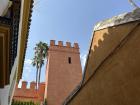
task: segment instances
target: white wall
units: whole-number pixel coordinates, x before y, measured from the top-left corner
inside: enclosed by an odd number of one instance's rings
[[[9,0],[0,0],[0,17],[2,15],[5,10],[6,10],[8,6]]]
[[[5,86],[5,88],[4,89],[0,89],[0,101],[1,103],[0,104],[3,105],[8,105],[8,98],[9,90],[9,86]]]
[[[16,83],[16,79],[17,75],[16,77],[17,73],[17,68],[16,70],[17,66],[17,59],[16,57],[14,64],[14,65],[11,72],[10,79],[10,84],[6,86],[2,89],[0,89],[0,105],[9,105],[9,103],[12,103],[10,101],[12,97],[14,88],[15,88]]]
[[[0,89],[0,105],[8,105],[8,101],[9,89],[9,84],[7,87],[6,85],[4,89]]]

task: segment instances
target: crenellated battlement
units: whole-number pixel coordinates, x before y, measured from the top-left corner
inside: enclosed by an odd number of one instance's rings
[[[36,85],[36,81],[35,83],[34,81],[29,83],[31,85],[29,86],[31,87],[27,88],[28,82],[26,81],[22,81],[21,88],[18,88],[18,84],[16,85],[16,89],[19,89],[23,90],[28,89],[29,91],[29,89],[34,90],[35,90]],[[40,89],[45,87],[45,83],[43,82],[39,84],[38,89]]]
[[[50,40],[50,48],[52,46],[65,47],[70,48],[74,48],[79,49],[79,47],[78,43],[74,43],[72,46],[71,42],[67,42],[64,44],[63,45],[63,41],[58,41],[58,44],[56,44],[55,40]]]
[[[15,100],[19,100],[23,101],[24,100],[28,101],[41,102],[44,100],[45,85],[45,83],[44,82],[40,83],[37,90],[35,87],[36,87],[36,82],[34,82],[34,81],[29,83],[30,85],[30,86],[28,89],[27,86],[28,82],[26,81],[22,81],[22,85],[21,88],[18,88],[18,83],[16,86],[13,98]]]

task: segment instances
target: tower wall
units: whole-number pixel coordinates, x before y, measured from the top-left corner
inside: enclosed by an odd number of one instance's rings
[[[79,47],[77,43],[74,43],[73,47],[70,42],[66,42],[66,46],[64,46],[62,41],[58,41],[58,45],[56,45],[54,40],[51,40],[50,42],[50,46],[48,52],[48,61],[46,73],[46,84],[47,86],[45,94],[46,96],[48,105],[61,105],[65,99],[72,91],[80,82],[82,78],[82,70],[81,66],[80,59]]]

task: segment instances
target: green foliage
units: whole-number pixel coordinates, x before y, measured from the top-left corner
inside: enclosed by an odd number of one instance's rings
[[[40,105],[37,103],[35,103],[31,101],[30,102],[28,101],[17,101],[13,100],[11,105]]]
[[[47,105],[47,100],[46,98],[43,105]]]
[[[34,57],[32,61],[32,65],[39,69],[39,66],[41,68],[44,64],[44,59],[46,58],[48,49],[48,45],[45,43],[40,41],[39,44],[38,42],[34,48],[35,55],[34,56]]]

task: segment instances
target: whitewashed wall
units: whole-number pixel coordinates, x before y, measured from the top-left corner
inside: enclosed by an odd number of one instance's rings
[[[14,65],[11,72],[10,79],[10,84],[6,86],[2,89],[0,89],[0,105],[10,105],[13,93],[16,83],[16,82],[17,68],[16,70],[17,66],[17,59],[16,57],[14,64]]]
[[[9,90],[9,86],[5,86],[5,88],[4,89],[0,89],[0,105],[8,105],[8,98]]]

